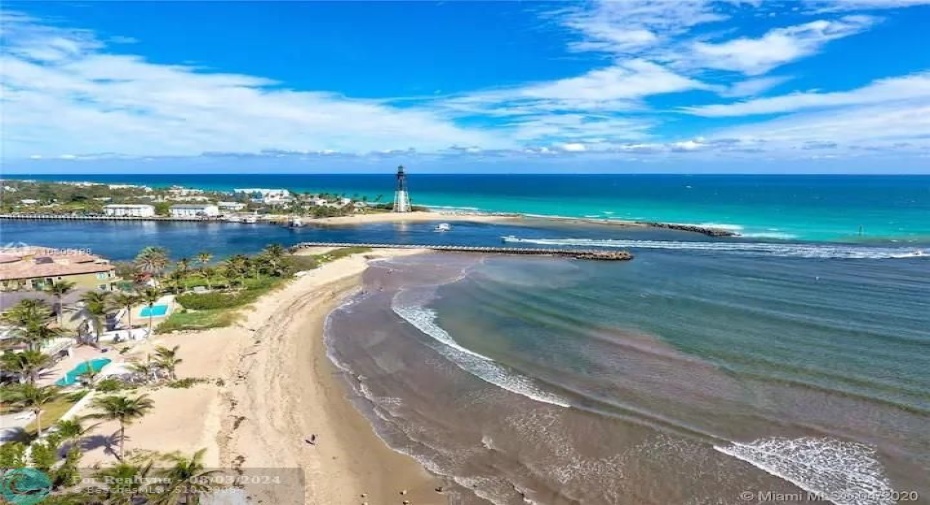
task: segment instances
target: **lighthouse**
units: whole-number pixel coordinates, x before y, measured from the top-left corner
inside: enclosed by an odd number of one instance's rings
[[[412,210],[407,189],[406,178],[404,171],[404,167],[402,165],[398,167],[396,177],[396,187],[393,208],[393,212],[409,212]]]

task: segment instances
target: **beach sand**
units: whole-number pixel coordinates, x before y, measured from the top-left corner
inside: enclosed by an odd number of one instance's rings
[[[369,423],[348,400],[339,373],[326,356],[323,335],[324,319],[358,284],[370,258],[422,253],[418,250],[381,250],[340,259],[318,268],[260,299],[236,327],[162,336],[150,345],[181,346],[179,354],[185,361],[177,368],[179,377],[206,377],[214,380],[186,389],[161,388],[150,393],[156,406],[150,414],[127,428],[126,450],[181,451],[187,454],[206,447],[205,464],[212,467],[237,468],[258,474],[264,469],[301,468],[304,479],[303,494],[288,480],[277,486],[245,486],[256,502],[271,504],[307,503],[312,504],[390,503],[441,504],[447,500],[433,489],[442,484],[411,457],[392,451],[376,434]],[[85,454],[83,464],[114,462],[116,458],[105,452],[102,441],[119,427],[114,423],[106,423],[93,430],[94,448]],[[312,434],[316,435],[315,446],[304,442]],[[140,345],[132,354],[144,355],[146,348]]]
[[[512,221],[523,219],[518,215],[450,212],[430,211],[418,211],[406,213],[395,213],[387,212],[368,214],[358,214],[346,216],[324,218],[307,220],[307,224],[336,225],[351,225],[392,222],[414,222],[447,221],[492,222]]]

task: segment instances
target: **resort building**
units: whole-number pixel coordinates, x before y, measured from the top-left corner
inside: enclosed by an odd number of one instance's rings
[[[60,281],[75,282],[76,288],[91,289],[112,290],[116,281],[115,268],[108,260],[84,252],[72,250],[63,250],[28,246],[26,247],[0,249],[0,291],[33,290],[43,290]]]
[[[104,206],[105,215],[109,216],[122,217],[151,217],[155,215],[155,209],[153,205],[139,204],[112,204]]]
[[[209,204],[181,204],[179,205],[174,205],[170,207],[170,216],[177,218],[206,217],[214,217],[219,215],[219,209],[217,205]]]
[[[269,205],[275,205],[287,203],[292,200],[290,191],[286,189],[247,188],[238,188],[233,190],[235,195],[245,195],[249,197],[252,202]]]
[[[224,202],[222,201],[217,203],[217,207],[222,211],[229,212],[241,211],[246,207],[246,203],[236,202]]]

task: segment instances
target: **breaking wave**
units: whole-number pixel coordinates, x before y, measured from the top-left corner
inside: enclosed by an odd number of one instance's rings
[[[562,246],[679,250],[702,251],[752,256],[766,256],[829,259],[879,259],[930,258],[930,252],[902,247],[878,247],[847,245],[815,244],[791,244],[756,242],[717,242],[638,240],[620,239],[588,239],[578,238],[552,239],[542,238],[538,239],[507,236],[502,239],[509,243],[524,243],[542,245],[553,247]]]
[[[395,298],[392,304],[393,312],[422,332],[443,345],[432,347],[458,367],[489,383],[514,393],[542,402],[563,407],[571,407],[565,399],[541,389],[531,379],[510,371],[487,357],[460,346],[443,328],[436,324],[436,312],[425,307],[400,305]]]
[[[773,475],[788,481],[820,498],[828,500],[838,505],[883,505],[895,503],[893,489],[888,478],[884,474],[882,465],[876,458],[875,450],[865,445],[826,438],[805,437],[796,439],[778,438],[759,440],[747,444],[737,443],[724,447],[714,446],[716,450],[744,461]]]

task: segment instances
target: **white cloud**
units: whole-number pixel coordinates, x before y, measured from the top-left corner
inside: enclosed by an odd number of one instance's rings
[[[893,9],[910,7],[922,5],[930,5],[930,0],[807,0],[805,3],[817,12],[826,12],[868,10]]]
[[[846,150],[867,147],[881,148],[887,152],[892,151],[901,143],[907,143],[930,150],[930,100],[917,105],[903,106],[899,104],[888,104],[795,114],[763,122],[729,128],[716,132],[714,138],[739,138],[747,141],[763,139],[780,147],[800,148],[811,143],[831,143]]]
[[[616,64],[608,68],[595,70],[578,77],[558,80],[553,82],[525,87],[515,91],[518,96],[538,99],[577,100],[594,103],[637,99],[647,96],[694,89],[700,89],[708,87],[699,82],[674,73],[659,65],[645,60],[636,59]]]
[[[443,149],[458,143],[494,148],[511,146],[507,138],[487,130],[462,127],[426,108],[396,108],[372,101],[356,100],[328,93],[289,90],[277,87],[275,82],[260,77],[212,72],[189,66],[155,64],[137,56],[105,53],[106,48],[86,32],[45,27],[26,17],[4,14],[3,32],[5,52],[2,56],[3,148],[6,157],[23,157],[33,154],[112,152],[135,155],[194,155],[207,151],[258,152],[266,149],[357,152],[414,147],[426,151]]]
[[[582,39],[572,44],[570,48],[577,51],[599,51],[620,54],[640,54],[644,50],[668,42],[671,38],[684,33],[696,25],[725,20],[727,16],[719,12],[711,1],[702,0],[651,1],[647,0],[596,1],[591,8],[569,9],[563,12],[563,24],[579,33]]]
[[[583,152],[586,150],[586,146],[581,143],[565,143],[560,146],[563,151],[570,152]]]
[[[886,102],[908,101],[915,100],[930,101],[930,71],[907,76],[878,80],[864,87],[849,91],[824,93],[818,92],[796,93],[774,97],[757,99],[729,104],[711,105],[686,108],[688,113],[708,117],[727,117],[792,112],[807,109],[876,104]]]
[[[699,67],[735,71],[750,75],[759,75],[786,63],[817,53],[827,42],[859,33],[870,27],[877,19],[867,16],[846,16],[838,20],[819,20],[799,25],[771,30],[760,38],[739,38],[720,43],[695,42],[691,47],[692,52],[687,57],[687,64]]]
[[[791,79],[790,77],[780,76],[754,78],[734,83],[719,92],[720,95],[726,97],[741,97],[754,96],[762,93]]]

